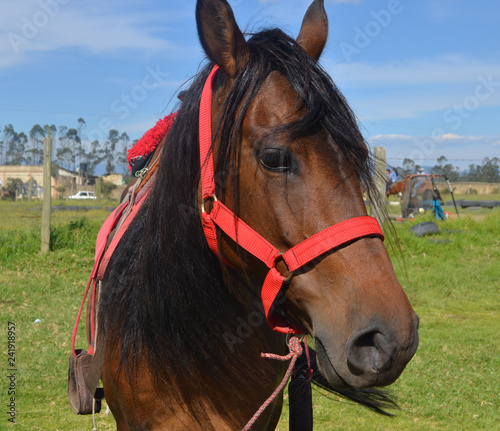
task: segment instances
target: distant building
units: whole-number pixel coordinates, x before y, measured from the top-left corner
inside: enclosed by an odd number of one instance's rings
[[[51,186],[52,190],[51,194],[53,198],[66,197],[70,194],[76,193],[81,186],[87,186],[90,184],[94,184],[97,177],[88,175],[83,176],[78,173],[67,170],[63,168],[57,167],[57,177],[51,177]],[[5,187],[9,178],[18,178],[24,183],[28,183],[30,179],[34,181],[38,189],[41,189],[41,194],[35,196],[40,199],[43,195],[43,166],[38,165],[34,166],[28,165],[0,165],[0,178],[3,185]]]
[[[122,174],[118,174],[112,173],[114,174],[108,174],[103,176],[102,179],[115,185],[120,186],[124,184],[125,184],[124,177]]]
[[[2,165],[0,168],[0,178],[4,186],[6,186],[8,178],[19,178],[24,182],[28,182],[31,178],[38,184],[43,184],[43,166],[30,166]]]

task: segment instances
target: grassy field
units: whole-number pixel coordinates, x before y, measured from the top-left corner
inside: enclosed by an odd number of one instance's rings
[[[414,222],[395,224],[398,240],[390,251],[398,276],[421,319],[419,350],[399,380],[391,387],[400,407],[393,419],[378,416],[349,402],[314,390],[315,430],[498,430],[500,415],[500,209],[463,213],[461,218],[438,223],[442,232],[430,237],[416,238],[408,231],[411,225],[431,218],[421,218]],[[0,314],[2,345],[0,388],[0,429],[53,430],[92,430],[92,418],[75,416],[68,405],[66,394],[67,365],[70,349],[72,327],[92,263],[95,237],[112,204],[104,202],[96,204],[102,209],[93,209],[83,212],[61,209],[53,213],[54,252],[44,256],[39,254],[40,203],[0,202]],[[15,332],[15,425],[8,422],[10,376],[7,346],[9,321]],[[98,416],[99,430],[114,430],[114,420],[100,412]],[[286,408],[278,430],[288,430]],[[79,346],[85,345],[81,336]]]

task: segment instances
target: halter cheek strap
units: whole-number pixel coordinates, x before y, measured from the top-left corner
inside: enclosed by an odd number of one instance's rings
[[[366,216],[356,217],[336,224],[310,237],[283,253],[276,248],[239,218],[228,208],[216,198],[212,146],[211,121],[211,105],[213,80],[218,68],[216,64],[206,81],[201,98],[199,120],[200,155],[202,191],[202,222],[206,238],[209,246],[214,253],[218,254],[216,226],[240,246],[263,262],[269,269],[262,288],[261,295],[266,316],[267,322],[273,330],[283,333],[301,334],[302,330],[290,322],[282,315],[271,311],[271,307],[284,283],[293,277],[293,272],[325,253],[340,246],[365,237],[378,237],[384,239],[383,235],[377,220],[372,217]],[[276,265],[281,259],[285,262],[290,272],[288,276],[284,276],[276,269]],[[212,209],[208,212],[205,207],[209,201]]]

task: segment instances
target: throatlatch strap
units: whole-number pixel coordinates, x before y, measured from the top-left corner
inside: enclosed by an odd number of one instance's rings
[[[240,246],[263,262],[270,269],[265,279],[261,294],[267,321],[271,328],[277,332],[286,333],[301,334],[302,330],[280,314],[271,312],[272,305],[287,278],[291,277],[293,272],[327,252],[338,247],[365,237],[378,237],[383,240],[384,236],[376,219],[368,216],[357,217],[341,222],[314,235],[293,247],[283,254],[276,248],[244,222],[222,203],[217,200],[215,194],[215,188],[211,126],[211,105],[213,80],[218,69],[217,64],[212,70],[205,83],[200,103],[199,124],[201,179],[203,206],[206,202],[211,201],[211,208],[209,213],[202,207],[202,219],[204,231],[208,244],[214,253],[218,255],[218,248],[216,230],[216,225],[227,235]],[[290,272],[289,276],[285,277],[275,268],[280,256],[284,260]]]

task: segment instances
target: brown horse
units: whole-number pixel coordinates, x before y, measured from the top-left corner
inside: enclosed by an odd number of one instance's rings
[[[386,196],[402,194],[405,188],[408,183],[410,177],[406,177],[401,180],[396,181],[390,184],[386,192]]]
[[[1,198],[1,200],[9,199],[13,201],[15,200],[15,197],[16,195],[14,191],[0,188]]]
[[[409,194],[416,195],[424,195],[429,196],[430,194],[430,199],[432,199],[433,186],[432,184],[431,177],[434,178],[434,175],[418,174],[404,176],[404,178],[389,185],[389,187],[386,193],[386,196],[402,194],[401,195]],[[409,188],[411,184],[409,183],[414,179],[418,179],[418,180],[413,183],[411,191]]]
[[[104,348],[103,387],[119,430],[240,430],[279,384],[287,364],[261,358],[261,352],[286,353],[286,335],[272,330],[267,324],[259,293],[269,268],[226,233],[217,228],[218,257],[210,251],[202,226],[203,211],[217,204],[202,197],[198,130],[201,92],[214,65],[220,66],[213,82],[211,115],[216,197],[282,253],[327,228],[367,215],[361,190],[374,191],[371,175],[372,160],[349,106],[318,62],[327,39],[328,23],[322,0],[315,0],[308,10],[296,41],[277,29],[260,32],[246,40],[236,23],[227,0],[197,0],[196,15],[200,41],[211,63],[195,78],[180,107],[177,118],[164,143],[154,186],[139,214],[121,240],[107,268],[99,299],[97,350]],[[319,369],[331,386],[343,391],[353,387],[362,398],[362,388],[389,385],[397,379],[418,347],[418,320],[395,274],[380,236],[369,234],[343,242],[290,274],[283,260],[277,263],[278,270],[289,277],[274,304],[274,311],[295,328],[314,338]],[[273,430],[279,419],[283,400],[279,396],[262,414],[253,429]]]

